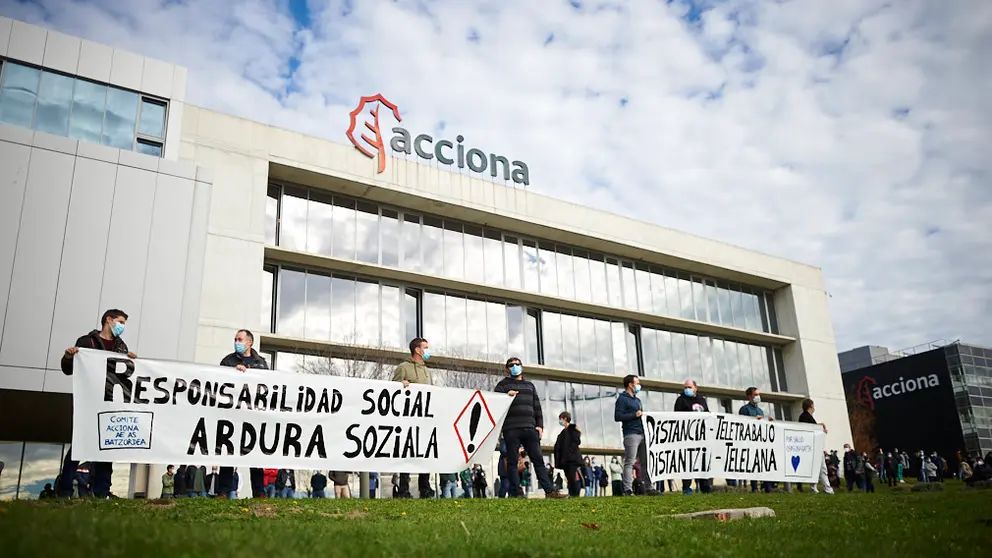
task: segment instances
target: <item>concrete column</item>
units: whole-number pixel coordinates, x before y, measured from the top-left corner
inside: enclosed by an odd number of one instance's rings
[[[167,465],[148,465],[147,498],[152,499],[157,499],[161,497],[162,488],[162,484],[161,480],[163,475],[167,472]]]
[[[360,484],[360,498],[365,499],[369,498],[369,472],[362,472],[359,474]]]

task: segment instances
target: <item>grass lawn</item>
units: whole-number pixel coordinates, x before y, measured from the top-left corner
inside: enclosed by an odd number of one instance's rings
[[[890,492],[881,486],[877,494],[721,494],[622,498],[580,498],[568,500],[436,500],[432,501],[356,500],[298,500],[240,501],[208,500],[148,501],[0,502],[0,555],[5,557],[120,556],[284,557],[317,556],[485,557],[490,556],[733,556],[832,556],[840,554],[875,556],[945,556],[986,554],[992,544],[992,490],[962,490],[957,482],[941,493]],[[709,509],[768,505],[778,517],[721,523],[709,520],[668,519],[658,516]]]

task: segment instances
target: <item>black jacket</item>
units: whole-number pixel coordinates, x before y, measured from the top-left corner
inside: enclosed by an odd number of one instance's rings
[[[684,393],[677,398],[674,408],[674,412],[691,412],[695,411],[700,412],[709,412],[708,406],[705,398],[702,397],[697,394],[693,397],[687,397]],[[694,408],[697,404],[702,408]]]
[[[239,365],[243,365],[247,368],[260,369],[269,369],[266,360],[253,349],[251,349],[251,357],[247,359],[242,355],[233,352],[224,357],[220,363],[220,366],[231,367],[235,367]]]
[[[543,427],[543,415],[539,397],[536,392],[534,384],[522,378],[514,378],[507,375],[495,386],[494,391],[500,393],[507,393],[511,391],[518,391],[507,413],[503,426],[503,430]]]
[[[326,476],[319,472],[316,472],[311,479],[311,486],[312,490],[317,491],[322,491],[326,489],[327,484],[328,480]]]
[[[569,424],[558,436],[554,446],[554,457],[556,467],[561,468],[568,466],[581,466],[583,462],[580,448],[581,440],[581,433],[575,424]]]
[[[798,418],[798,422],[802,423],[817,424],[817,423],[812,414],[807,411],[803,411]]]
[[[101,350],[106,350],[102,340],[99,336],[100,330],[93,330],[88,334],[78,338],[74,346],[82,348]],[[73,357],[63,354],[61,361],[61,370],[66,375],[73,375]],[[129,350],[125,342],[119,337],[115,337],[113,340],[112,352],[126,354]]]
[[[179,466],[174,475],[174,494],[178,496],[180,495],[185,496],[189,489],[187,487],[187,466],[182,465]]]
[[[336,486],[344,486],[348,484],[349,478],[350,473],[342,471],[330,471],[330,477],[335,487]]]
[[[295,476],[294,470],[278,469],[275,485],[275,489],[280,490],[289,487],[294,490],[296,489]]]

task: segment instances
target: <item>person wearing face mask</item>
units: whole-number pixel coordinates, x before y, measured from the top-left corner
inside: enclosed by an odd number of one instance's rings
[[[864,477],[865,471],[864,462],[861,456],[858,452],[854,451],[850,444],[845,444],[843,461],[844,465],[844,476],[847,482],[847,487],[849,492],[853,491],[855,485],[863,491],[865,491],[865,486]]]
[[[749,416],[759,420],[765,419],[764,412],[759,405],[761,401],[759,388],[755,387],[749,387],[745,392],[747,403],[739,409],[739,415]],[[764,480],[761,484],[762,490],[767,493],[771,493],[773,484]],[[758,492],[758,481],[752,480],[750,483],[752,493]],[[773,417],[768,417],[768,421],[772,421]]]
[[[517,456],[521,447],[532,460],[539,486],[545,493],[545,498],[563,498],[564,496],[555,490],[550,480],[541,450],[540,440],[543,436],[543,413],[540,402],[540,398],[534,385],[524,378],[521,359],[512,357],[506,361],[505,368],[507,374],[494,388],[495,392],[508,394],[513,400],[504,420],[502,431],[507,456]],[[520,493],[520,470],[509,460],[506,468],[510,483],[509,492],[512,498]]]
[[[572,415],[567,411],[562,411],[558,416],[558,423],[562,428],[555,443],[555,465],[565,471],[565,478],[568,485],[568,495],[576,499],[579,495],[579,467],[583,467],[582,458],[582,451],[579,447],[582,443],[582,432],[579,427],[572,423]]]
[[[268,362],[253,348],[254,338],[253,333],[246,329],[236,331],[233,341],[234,351],[223,358],[220,362],[220,366],[236,368],[239,372],[245,372],[250,369],[269,370]],[[216,480],[218,487],[218,494],[223,498],[230,498],[231,492],[236,492],[237,488],[234,478],[235,474],[235,467],[220,467]],[[263,469],[259,468],[250,468],[250,479],[253,485],[253,493],[258,493],[261,489],[264,476]]]
[[[674,412],[709,412],[708,405],[705,398],[698,395],[698,387],[695,381],[691,379],[687,379],[684,383],[683,393],[677,399],[674,406]],[[698,490],[703,493],[707,493],[711,492],[711,488],[710,479],[696,479],[696,485]],[[682,481],[683,494],[690,495],[693,493],[691,486],[692,480],[686,479]]]
[[[810,399],[804,399],[801,404],[802,410],[797,422],[811,424],[818,424],[813,416],[814,408],[814,402]],[[820,466],[819,480],[823,487],[823,491],[827,494],[834,494],[830,481],[827,464],[829,458],[825,452]],[[811,487],[813,494],[818,493],[817,485],[815,481]],[[818,423],[826,434],[827,428],[824,424]]]
[[[419,337],[412,339],[409,345],[411,357],[396,367],[392,380],[402,383],[405,389],[411,384],[433,385],[432,376],[425,363],[431,358],[431,354],[428,340]],[[436,493],[430,486],[430,474],[423,473],[418,476],[418,490],[422,499],[432,498]],[[399,498],[411,498],[409,473],[400,473],[398,486]]]
[[[622,478],[624,495],[633,495],[633,469],[635,461],[640,461],[642,465],[647,464],[647,456],[645,440],[645,434],[642,420],[643,410],[641,402],[636,396],[641,390],[639,377],[635,375],[626,375],[623,380],[624,391],[619,394],[615,403],[614,420],[621,423],[622,428],[624,452]],[[657,495],[647,474],[646,467],[641,467],[644,474],[643,481],[648,488],[645,493],[649,495]]]
[[[101,329],[92,331],[78,338],[73,346],[65,350],[60,363],[62,372],[66,375],[73,375],[73,360],[79,349],[83,348],[125,354],[132,359],[138,358],[128,348],[122,337],[129,315],[118,309],[111,309],[104,312],[101,318]],[[112,470],[112,462],[91,462],[90,479],[93,495],[98,498],[110,498]],[[71,449],[66,452],[56,492],[59,497],[70,498],[73,492],[72,480],[76,475],[78,461],[71,460]]]
[[[610,478],[612,479],[611,483],[613,496],[620,496],[623,492],[623,482],[622,478],[623,472],[623,467],[618,458],[614,455],[609,465]]]

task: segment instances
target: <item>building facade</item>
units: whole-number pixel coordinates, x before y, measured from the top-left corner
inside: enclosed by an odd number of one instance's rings
[[[547,444],[557,436],[557,413],[568,409],[583,430],[587,452],[605,455],[621,451],[620,429],[611,412],[624,374],[642,375],[648,411],[670,410],[685,378],[695,378],[713,410],[737,411],[747,386],[762,387],[767,412],[784,419],[797,417],[804,396],[816,399],[817,418],[831,426],[827,445],[837,447],[851,438],[822,273],[816,268],[544,196],[534,191],[554,177],[526,176],[530,189],[496,174],[503,158],[491,155],[492,173],[478,173],[487,155],[469,148],[465,168],[449,167],[464,149],[440,139],[429,154],[420,135],[410,145],[378,139],[378,154],[347,143],[350,122],[339,122],[339,141],[326,141],[185,103],[185,69],[15,21],[0,21],[0,225],[0,266],[5,313],[0,338],[0,458],[8,465],[0,480],[0,497],[34,497],[40,489],[32,479],[53,478],[70,435],[71,383],[57,368],[58,355],[80,335],[95,327],[102,309],[119,306],[132,315],[125,338],[139,356],[216,363],[231,350],[235,331],[248,327],[276,369],[382,378],[406,355],[407,341],[418,334],[431,341],[439,383],[480,389],[493,386],[508,356],[519,356],[543,395]],[[113,491],[154,495],[161,466],[120,467]],[[28,428],[20,417],[33,417],[43,407],[46,415]]]

